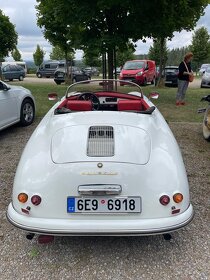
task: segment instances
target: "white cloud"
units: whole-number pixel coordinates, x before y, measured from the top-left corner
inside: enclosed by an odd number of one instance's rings
[[[33,60],[33,54],[35,51],[38,43],[44,50],[46,52],[45,59],[49,59],[49,55],[53,47],[45,39],[40,28],[37,25],[36,20],[37,22],[35,6],[37,4],[36,0],[0,0],[0,8],[6,16],[9,16],[10,20],[15,26],[19,37],[18,40],[18,48],[24,60]],[[184,46],[188,46],[191,42],[193,32],[183,31],[179,33],[175,31],[174,36],[171,41],[168,41],[167,46],[170,49],[175,48],[179,48]],[[209,4],[205,11],[205,15],[201,17],[197,24],[197,28],[205,26],[210,34],[210,23],[209,19],[210,13],[210,6]],[[149,48],[153,43],[152,39],[147,39],[145,44],[141,41],[137,42],[136,54],[144,54],[148,53]],[[81,59],[84,53],[80,50],[76,52],[76,59]]]

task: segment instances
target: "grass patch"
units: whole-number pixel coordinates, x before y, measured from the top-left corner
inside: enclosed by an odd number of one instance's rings
[[[168,87],[158,88],[148,85],[149,86],[143,87],[143,91],[146,96],[153,91],[158,91],[160,95],[159,99],[152,101],[158,108],[163,115],[166,120],[170,122],[202,122],[203,114],[198,114],[197,109],[207,106],[205,102],[200,102],[201,97],[208,94],[205,89],[197,88],[188,88],[186,95],[186,106],[175,106],[175,100],[177,88],[172,88]],[[52,101],[49,101],[47,95],[51,92],[56,92],[60,98],[61,97],[64,96],[67,86],[63,85],[35,83],[26,83],[22,82],[21,85],[29,89],[35,97],[37,110],[36,113],[36,117],[43,117],[47,112],[54,104]],[[15,84],[20,85],[20,82]]]
[[[205,90],[206,89],[192,88],[188,88],[186,95],[186,105],[184,106],[176,106],[175,103],[177,88],[170,88],[165,87],[161,88],[156,88],[149,86],[143,89],[146,96],[152,90],[158,91],[160,95],[159,99],[151,101],[158,107],[158,108],[163,115],[166,120],[173,122],[202,122],[203,116],[203,114],[198,114],[197,112],[198,108],[201,108],[206,106],[206,102],[200,102],[202,96],[206,95],[207,94]]]

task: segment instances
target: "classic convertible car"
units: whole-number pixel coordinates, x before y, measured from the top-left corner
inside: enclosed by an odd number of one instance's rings
[[[65,96],[52,107],[35,130],[25,148],[18,166],[14,182],[12,200],[8,208],[7,216],[9,221],[15,226],[32,234],[59,235],[135,235],[165,234],[183,227],[193,219],[193,210],[189,196],[189,188],[186,173],[181,154],[175,139],[165,120],[149,98],[143,95],[140,87],[134,83],[116,80],[92,80],[73,84],[68,88]],[[56,94],[49,94],[50,99],[54,99]],[[154,91],[150,96],[157,97]]]

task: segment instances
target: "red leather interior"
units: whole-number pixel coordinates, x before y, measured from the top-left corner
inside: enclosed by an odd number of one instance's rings
[[[143,110],[143,106],[142,105],[141,100],[119,100],[118,103],[118,111],[124,111],[128,110],[133,111],[141,111]]]
[[[91,111],[92,109],[92,105],[91,101],[75,100],[68,100],[66,106],[69,109],[73,111]]]

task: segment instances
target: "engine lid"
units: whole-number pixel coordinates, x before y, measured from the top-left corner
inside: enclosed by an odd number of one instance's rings
[[[53,162],[59,164],[75,162],[94,161],[106,161],[128,163],[145,165],[149,160],[151,149],[151,141],[148,133],[144,129],[126,125],[116,125],[112,126],[108,125],[98,125],[94,126],[84,125],[79,125],[75,126],[71,126],[60,129],[56,132],[52,138],[51,147],[51,157]]]

